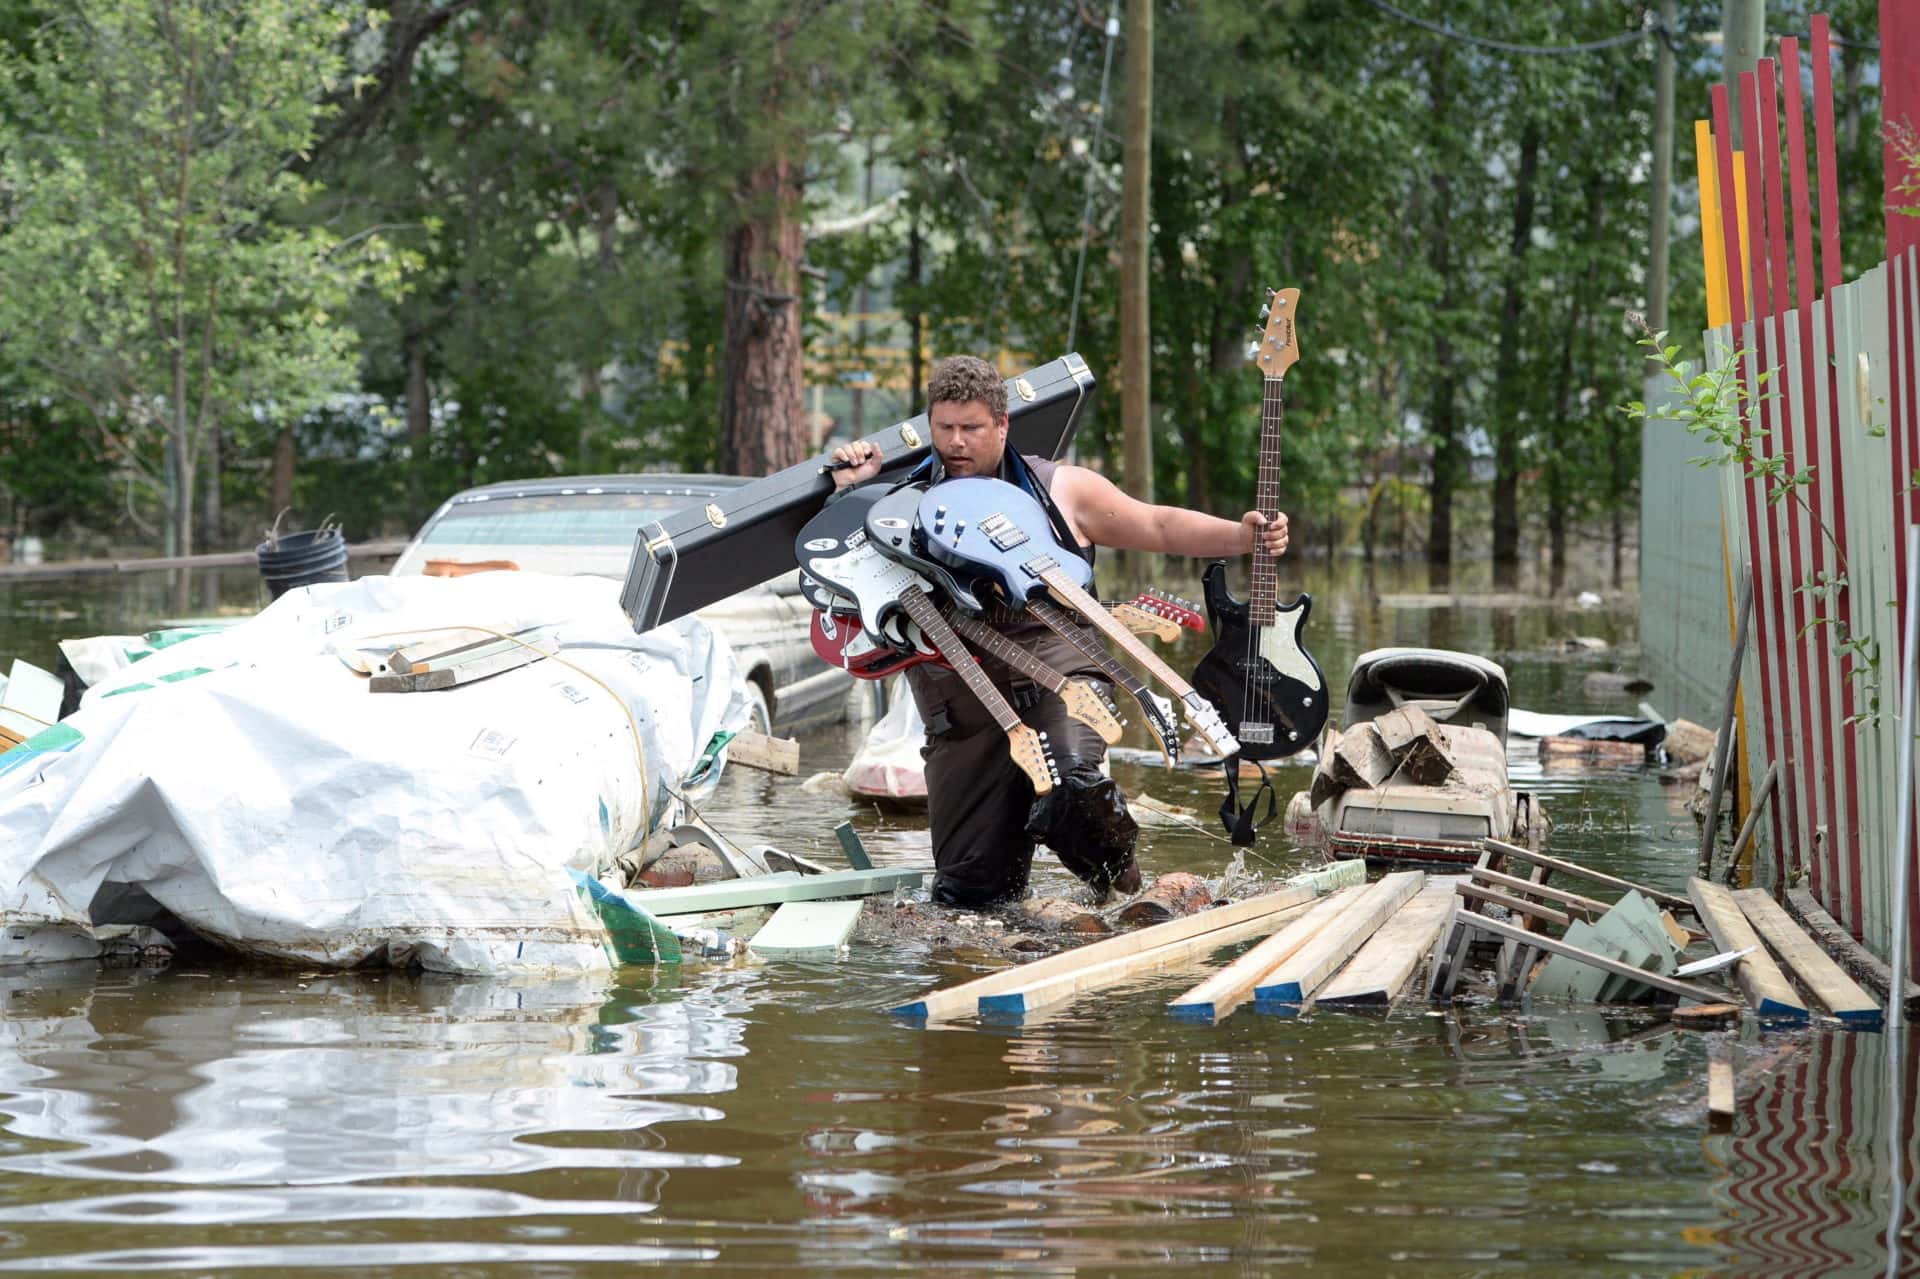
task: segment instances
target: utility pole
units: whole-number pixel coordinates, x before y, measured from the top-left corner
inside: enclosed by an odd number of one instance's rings
[[[1148,266],[1151,177],[1150,164],[1153,58],[1153,0],[1127,0],[1125,20],[1126,96],[1123,147],[1120,304],[1123,456],[1123,488],[1141,502],[1153,501]]]
[[[1722,46],[1723,60],[1723,80],[1728,89],[1730,104],[1729,117],[1732,147],[1739,150],[1742,146],[1739,77],[1741,73],[1755,71],[1764,41],[1764,0],[1723,0]]]
[[[1675,0],[1663,0],[1660,13],[1661,37],[1656,51],[1653,159],[1650,196],[1651,214],[1646,324],[1654,332],[1665,332],[1668,326],[1669,255],[1669,215],[1674,126],[1674,56],[1672,46],[1677,24]]]

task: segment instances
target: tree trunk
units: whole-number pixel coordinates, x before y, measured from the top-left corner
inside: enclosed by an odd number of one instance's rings
[[[222,496],[223,472],[223,434],[217,427],[207,433],[203,463],[204,487],[202,502],[200,544],[208,548],[224,548],[227,540],[224,533]],[[219,603],[219,575],[217,571],[209,571],[201,576],[202,609],[208,612],[216,611]]]
[[[174,428],[173,455],[176,501],[175,509],[170,513],[175,531],[174,553],[183,557],[194,555],[194,487],[196,467],[185,437],[186,429],[184,422],[177,422]],[[181,569],[175,574],[172,584],[172,609],[183,614],[191,610],[192,572],[188,569]]]
[[[1492,548],[1496,587],[1510,590],[1517,586],[1519,561],[1519,489],[1521,420],[1524,400],[1520,363],[1520,341],[1526,256],[1531,241],[1541,130],[1537,122],[1530,119],[1523,129],[1515,182],[1514,215],[1500,321],[1496,367],[1495,473],[1492,509]]]
[[[923,316],[919,308],[919,292],[922,276],[923,239],[917,211],[910,223],[907,264],[907,293],[910,376],[910,392],[908,416],[916,416],[924,407],[925,373],[922,348],[924,340]]]
[[[1153,502],[1151,383],[1151,344],[1148,291],[1149,283],[1153,45],[1153,0],[1128,0],[1125,13],[1126,101],[1123,135],[1120,304],[1123,485],[1129,494],[1142,502]]]
[[[290,426],[282,426],[276,435],[271,468],[269,506],[267,514],[270,520],[283,510],[290,508],[293,502],[293,488],[297,457],[297,440],[295,430]]]
[[[802,180],[798,164],[784,153],[775,153],[765,166],[747,175],[740,192],[743,219],[727,233],[724,371],[721,411],[721,469],[734,474],[761,475],[798,463],[808,454],[804,408],[799,273],[804,249],[803,226],[797,215]]]
[[[418,329],[409,329],[403,338],[406,367],[405,400],[406,426],[409,454],[408,485],[411,523],[417,525],[427,514],[426,478],[431,456],[431,395],[427,367],[427,337]]]
[[[1427,553],[1431,586],[1444,588],[1451,585],[1453,502],[1462,457],[1457,413],[1458,373],[1450,328],[1459,299],[1459,288],[1451,258],[1452,183],[1443,163],[1431,176],[1432,200],[1431,267],[1443,286],[1434,326],[1434,375],[1431,404],[1426,425],[1433,449]],[[1444,123],[1448,112],[1449,96],[1444,52],[1435,53],[1430,69],[1430,107],[1433,120]]]

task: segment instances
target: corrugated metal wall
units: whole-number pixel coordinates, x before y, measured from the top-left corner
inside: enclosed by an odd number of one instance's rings
[[[1669,718],[1683,717],[1712,726],[1720,713],[1731,643],[1722,541],[1720,480],[1716,471],[1692,464],[1710,451],[1675,421],[1652,421],[1642,434],[1641,465],[1640,639],[1645,672],[1656,686],[1650,700]]]
[[[1644,451],[1642,622],[1649,663],[1685,698],[1697,698],[1725,679],[1729,608],[1722,570],[1720,520],[1734,571],[1754,583],[1753,632],[1743,679],[1746,769],[1753,779],[1777,762],[1782,780],[1767,808],[1776,847],[1766,878],[1804,878],[1828,911],[1882,956],[1890,943],[1895,858],[1916,856],[1914,833],[1896,831],[1900,623],[1905,531],[1920,515],[1920,401],[1915,354],[1920,341],[1920,221],[1891,212],[1904,171],[1889,164],[1887,179],[1889,261],[1842,285],[1828,26],[1823,15],[1813,19],[1811,94],[1817,185],[1808,178],[1799,41],[1781,39],[1781,56],[1740,77],[1737,96],[1714,87],[1710,163],[1702,163],[1702,220],[1717,227],[1726,292],[1713,318],[1729,321],[1704,336],[1715,366],[1737,350],[1755,462],[1710,472],[1719,497],[1711,521],[1690,504],[1710,505],[1672,473],[1690,447],[1662,423],[1647,427]],[[1882,5],[1883,72],[1890,120],[1920,97],[1920,6]],[[1771,464],[1811,479],[1788,492],[1759,472]],[[1727,144],[1736,110],[1748,148],[1734,153]],[[1823,576],[1844,576],[1844,590],[1821,593],[1810,585]],[[1867,646],[1858,657],[1837,650],[1844,635]]]

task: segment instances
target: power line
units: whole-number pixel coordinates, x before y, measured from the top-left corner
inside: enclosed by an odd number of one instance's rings
[[[1603,39],[1562,45],[1535,45],[1510,42],[1464,33],[1444,24],[1430,21],[1408,13],[1383,0],[1369,0],[1375,7],[1401,21],[1460,42],[1505,52],[1526,55],[1552,55],[1594,52],[1669,34],[1657,24]]]
[[[1374,7],[1403,22],[1466,44],[1521,55],[1557,55],[1593,52],[1654,38],[1662,39],[1677,55],[1688,33],[1668,28],[1656,21],[1649,21],[1639,30],[1597,40],[1560,45],[1540,45],[1516,43],[1472,34],[1410,14],[1385,0],[1368,0]],[[1833,33],[1829,42],[1836,46],[1858,49],[1878,54],[1882,49],[1878,43],[1850,39]],[[1810,43],[1810,38],[1803,32],[1796,36],[1804,43]]]

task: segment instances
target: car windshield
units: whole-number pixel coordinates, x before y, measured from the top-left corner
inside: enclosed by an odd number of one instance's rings
[[[431,522],[393,570],[398,574],[426,572],[429,560],[468,562],[508,559],[521,569],[561,574],[589,573],[624,577],[637,529],[701,498],[690,494],[575,493],[495,498],[457,503]]]

